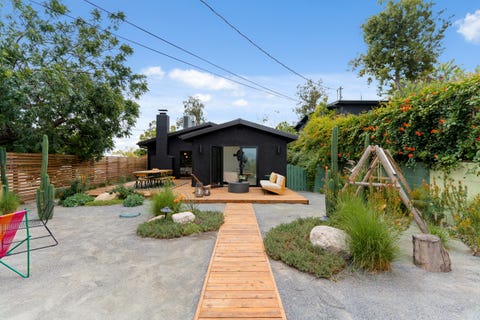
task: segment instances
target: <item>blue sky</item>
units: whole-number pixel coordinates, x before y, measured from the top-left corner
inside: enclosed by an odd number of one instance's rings
[[[377,99],[375,84],[368,86],[366,79],[358,78],[355,72],[350,70],[348,62],[365,51],[361,26],[367,18],[382,11],[383,7],[374,0],[353,1],[349,0],[324,1],[300,0],[248,0],[236,1],[204,0],[240,30],[269,53],[289,67],[302,75],[315,81],[320,79],[326,87],[329,101],[337,100],[336,88],[343,86],[343,99]],[[89,0],[110,11],[123,11],[129,21],[224,68],[271,89],[294,98],[299,84],[303,84],[305,80],[289,71],[270,59],[229,27],[198,0],[153,1],[145,0]],[[198,96],[204,104],[207,121],[219,123],[239,118],[265,124],[273,127],[281,121],[295,123],[298,119],[292,109],[296,106],[294,101],[239,85],[137,46],[132,45],[136,53],[127,61],[135,72],[147,74],[150,91],[138,101],[141,107],[141,115],[130,139],[117,140],[117,150],[135,146],[138,137],[147,127],[148,122],[154,120],[159,108],[168,108],[172,124],[183,113],[183,102],[190,96]],[[480,62],[480,0],[443,0],[435,2],[434,12],[445,8],[444,17],[454,16],[450,20],[455,22],[446,33],[443,43],[445,50],[439,61],[446,62],[451,60],[471,72]],[[124,23],[118,34],[222,75],[229,75],[162,42]],[[93,7],[84,1],[68,0],[66,4],[74,16],[85,16]]]

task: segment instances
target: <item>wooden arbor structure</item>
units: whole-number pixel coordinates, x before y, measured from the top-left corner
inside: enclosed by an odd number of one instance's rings
[[[379,146],[368,146],[359,161],[352,171],[350,176],[343,189],[344,191],[350,185],[354,185],[358,186],[356,192],[357,196],[365,186],[384,187],[388,185],[393,185],[397,190],[402,201],[408,209],[412,212],[414,220],[424,234],[428,234],[429,232],[419,210],[415,208],[409,196],[411,191],[405,178],[390,153]],[[361,173],[365,174],[361,178]]]

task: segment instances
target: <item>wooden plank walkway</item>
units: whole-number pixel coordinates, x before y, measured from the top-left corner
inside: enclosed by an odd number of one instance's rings
[[[225,224],[220,228],[219,232],[195,315],[195,319],[201,320],[214,319],[286,319],[285,313],[282,304],[271,269],[269,261],[264,249],[263,242],[253,208],[252,204],[240,203],[228,203],[225,208]]]

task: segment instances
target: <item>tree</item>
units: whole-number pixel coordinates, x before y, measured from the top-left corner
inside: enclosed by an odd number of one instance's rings
[[[274,128],[276,129],[284,132],[293,134],[297,134],[298,133],[294,130],[296,129],[286,121],[281,121],[283,122],[278,123],[276,127]]]
[[[139,140],[142,141],[147,140],[152,138],[156,138],[156,120],[152,120],[148,125],[148,129],[147,129],[140,135]]]
[[[412,81],[425,76],[432,72],[439,56],[443,50],[441,43],[445,31],[451,24],[448,20],[441,18],[442,11],[436,14],[432,12],[433,3],[420,0],[400,0],[396,2],[389,0],[384,11],[370,18],[362,25],[364,40],[368,47],[366,52],[350,62],[353,69],[357,69],[360,76],[370,75],[379,81],[380,92],[386,86],[400,90],[402,86],[402,80]],[[372,80],[370,76],[368,80],[370,84]]]
[[[316,83],[312,80],[308,80],[305,84],[297,86],[297,92],[296,94],[300,101],[298,102],[297,106],[294,110],[299,116],[301,118],[306,115],[308,115],[314,111],[321,100],[326,98],[326,94],[320,79]]]
[[[134,101],[147,91],[145,77],[134,73],[125,65],[127,57],[133,54],[132,48],[120,42],[112,33],[124,17],[122,13],[110,14],[107,26],[98,10],[93,10],[88,21],[81,18],[68,18],[68,8],[58,0],[51,0],[43,3],[43,12],[38,11],[19,0],[13,0],[11,14],[2,13],[0,21],[0,145],[5,145],[8,151],[19,152],[39,152],[41,148],[41,139],[44,133],[50,137],[50,152],[55,153],[75,154],[84,159],[97,159],[114,147],[114,138],[120,138],[129,136],[139,114],[139,105]]]
[[[187,100],[183,101],[184,109],[184,116],[192,116],[194,119],[196,125],[198,125],[204,123],[205,121],[203,110],[205,107],[198,97],[190,96]],[[180,127],[179,128],[183,126],[183,117],[182,117],[177,120],[177,127]]]

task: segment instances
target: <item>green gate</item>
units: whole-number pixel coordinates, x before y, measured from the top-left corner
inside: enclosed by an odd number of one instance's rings
[[[288,188],[295,191],[308,191],[307,180],[307,176],[306,169],[302,168],[303,167],[296,166],[289,164],[287,164],[287,177],[286,184],[287,188]]]

